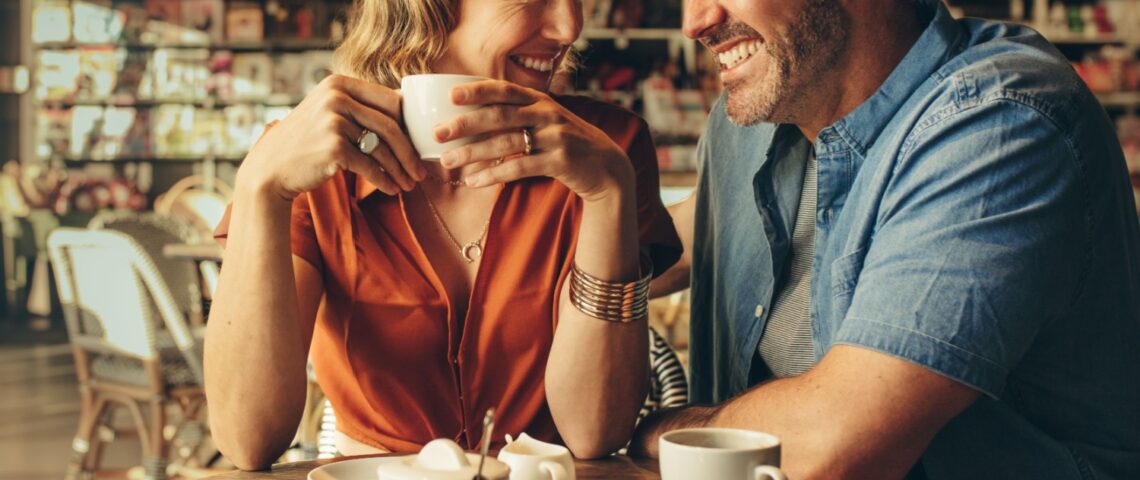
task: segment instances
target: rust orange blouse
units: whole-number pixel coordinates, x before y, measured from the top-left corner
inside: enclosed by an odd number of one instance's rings
[[[318,314],[310,356],[317,378],[337,414],[337,430],[365,444],[395,452],[415,451],[434,438],[451,438],[468,450],[476,448],[481,436],[483,414],[493,405],[498,413],[494,449],[502,446],[503,434],[527,433],[542,440],[561,442],[544,397],[544,371],[557,320],[559,291],[572,263],[582,201],[561,183],[548,178],[527,179],[506,184],[494,206],[481,263],[472,290],[467,318],[453,318],[445,291],[415,237],[406,215],[402,196],[387,196],[348,172],[295,199],[291,227],[292,252],[323,272],[326,299]],[[681,246],[671,220],[660,199],[655,150],[646,123],[626,110],[582,97],[560,97],[559,102],[606,133],[626,151],[636,170],[640,245],[651,253],[656,272],[662,272],[679,258]],[[227,234],[228,212],[216,232],[220,240]]]

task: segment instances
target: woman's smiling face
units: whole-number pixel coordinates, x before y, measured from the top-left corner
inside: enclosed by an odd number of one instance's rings
[[[567,54],[570,44],[577,39],[582,29],[582,10],[580,0],[459,0],[458,21],[447,42],[447,50],[441,58],[434,63],[432,70],[437,73],[460,73],[506,80],[525,86],[545,91],[549,87],[552,77]]]

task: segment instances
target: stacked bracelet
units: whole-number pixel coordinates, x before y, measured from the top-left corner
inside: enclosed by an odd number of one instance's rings
[[[582,271],[575,262],[571,271],[569,298],[572,305],[584,314],[605,321],[624,323],[634,322],[648,317],[648,298],[650,281],[652,277],[652,261],[643,250],[641,257],[641,278],[629,283],[605,281]]]

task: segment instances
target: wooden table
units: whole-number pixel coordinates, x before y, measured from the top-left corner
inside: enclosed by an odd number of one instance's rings
[[[657,460],[633,459],[622,456],[614,456],[600,460],[575,460],[576,479],[626,479],[633,480],[648,479],[655,480],[659,479]],[[210,480],[305,480],[310,471],[322,465],[358,457],[343,457],[341,458],[274,465],[271,471],[253,472],[236,471],[211,477]]]

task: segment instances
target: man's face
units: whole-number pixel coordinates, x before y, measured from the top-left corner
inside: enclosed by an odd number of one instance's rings
[[[835,85],[826,85],[823,78],[842,56],[846,46],[848,19],[837,0],[690,0],[685,12],[684,27],[686,35],[699,40],[716,55],[721,67],[721,80],[728,95],[726,109],[730,120],[739,125],[751,125],[762,122],[794,123],[812,112],[805,112],[805,99]]]

